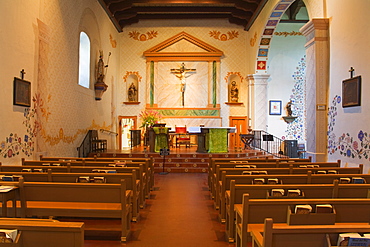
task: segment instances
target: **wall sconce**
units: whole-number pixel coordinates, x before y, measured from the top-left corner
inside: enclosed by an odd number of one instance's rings
[[[103,82],[98,82],[100,81],[96,82],[94,86],[95,94],[95,100],[100,101],[102,98],[103,93],[107,90],[108,86],[108,85]]]
[[[294,121],[297,117],[291,116],[284,116],[283,118],[286,123],[290,123]]]

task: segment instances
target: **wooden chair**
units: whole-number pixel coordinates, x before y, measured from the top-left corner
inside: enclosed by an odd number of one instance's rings
[[[186,126],[184,127],[179,127],[175,126],[176,140],[176,148],[182,144],[190,148],[190,137],[188,133],[187,134],[187,130]]]

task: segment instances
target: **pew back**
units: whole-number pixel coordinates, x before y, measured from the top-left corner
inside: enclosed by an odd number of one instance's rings
[[[40,219],[16,218],[4,218],[0,220],[0,229],[15,229],[19,232],[16,241],[11,244],[2,244],[1,246],[37,247],[67,247],[65,246],[74,247],[84,247],[84,222],[60,222],[56,220]]]
[[[257,225],[250,226],[250,230],[252,238],[252,245],[258,247],[284,247],[289,246],[312,247],[312,246],[319,247],[324,247],[337,246],[338,234],[345,232],[370,232],[370,225],[358,225],[354,224],[334,225],[322,225],[300,226],[290,226],[275,224],[274,226],[272,218],[266,218],[263,226]]]
[[[100,184],[74,183],[24,182],[21,178],[20,183],[22,213],[22,217],[29,216],[33,216],[46,217],[50,216],[73,217],[87,217],[110,218],[121,218],[121,241],[125,241],[129,234],[131,217],[131,200],[132,190],[126,190],[126,183],[123,179],[120,184]]]

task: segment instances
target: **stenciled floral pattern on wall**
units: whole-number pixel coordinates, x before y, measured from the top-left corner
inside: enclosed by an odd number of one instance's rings
[[[357,136],[353,136],[349,133],[344,133],[337,138],[334,132],[334,127],[336,123],[336,116],[338,115],[337,108],[337,104],[340,104],[342,100],[340,96],[336,95],[333,99],[328,113],[328,154],[332,155],[339,151],[339,154],[349,158],[354,158],[363,159],[361,158],[369,159],[370,147],[370,137],[367,132],[360,130],[358,131]]]
[[[287,137],[283,136],[282,139],[286,139],[286,137],[295,139],[300,142],[304,142],[306,138],[305,137],[304,127],[305,119],[305,82],[306,60],[305,55],[298,63],[296,70],[292,76],[295,82],[294,86],[292,90],[292,94],[290,95],[290,99],[293,105],[292,109],[293,111],[293,116],[297,117],[295,120],[287,125],[286,136]]]
[[[34,139],[43,127],[37,119],[35,115],[39,114],[47,119],[50,114],[48,108],[44,107],[44,101],[41,99],[40,94],[36,94],[32,99],[33,104],[33,108],[25,108],[24,114],[25,120],[22,122],[26,129],[26,134],[10,133],[8,137],[6,137],[5,141],[2,141],[0,145],[0,155],[5,158],[11,158],[22,153],[23,153],[28,157],[32,155],[35,149],[34,146]],[[47,99],[50,100],[50,97]]]
[[[47,144],[48,142],[51,147],[61,142],[72,143],[82,134],[86,134],[89,129],[99,129],[110,130],[112,126],[99,125],[93,120],[91,126],[86,129],[78,129],[74,135],[70,136],[65,135],[62,127],[56,135],[47,134],[43,126],[42,121],[47,122],[51,113],[38,92],[32,99],[33,103],[32,108],[25,108],[24,114],[25,120],[22,122],[26,130],[26,134],[14,133],[10,133],[4,140],[0,142],[0,156],[6,158],[11,158],[22,153],[29,157],[32,155],[35,150],[35,137],[40,136]],[[49,102],[51,98],[49,94],[47,101]],[[43,117],[43,121],[39,119]]]
[[[221,41],[226,41],[231,40],[238,37],[239,33],[239,32],[234,30],[232,31],[228,31],[227,34],[223,33],[222,33],[219,31],[214,30],[209,32],[209,34],[211,35],[209,36]]]
[[[157,31],[149,31],[144,34],[136,31],[131,31],[133,32],[129,32],[129,36],[135,40],[142,41],[146,41],[154,38],[157,37],[158,33]]]

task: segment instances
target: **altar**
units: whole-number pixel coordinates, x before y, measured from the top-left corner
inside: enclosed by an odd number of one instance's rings
[[[202,153],[224,153],[228,152],[228,133],[236,133],[236,127],[189,127],[189,134],[198,134],[198,145],[197,152]]]

